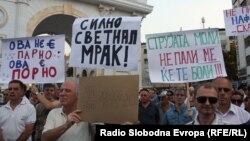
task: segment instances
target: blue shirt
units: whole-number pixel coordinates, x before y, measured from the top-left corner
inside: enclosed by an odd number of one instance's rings
[[[188,108],[184,103],[180,108],[180,112],[177,111],[176,106],[171,106],[169,110],[165,113],[162,123],[164,125],[183,125],[193,120],[196,114],[196,111],[194,109],[190,109],[192,110],[192,116],[188,116]]]

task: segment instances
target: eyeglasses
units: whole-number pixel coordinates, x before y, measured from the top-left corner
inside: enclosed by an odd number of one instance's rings
[[[202,103],[202,104],[206,103],[206,102],[208,98],[209,103],[212,104],[218,103],[216,102],[219,100],[215,97],[209,97],[201,96],[196,98],[198,103]]]
[[[220,93],[223,89],[224,92],[228,92],[232,90],[229,88],[218,88],[218,89]]]
[[[242,100],[232,99],[231,98],[231,102],[234,103],[242,103],[243,101]]]

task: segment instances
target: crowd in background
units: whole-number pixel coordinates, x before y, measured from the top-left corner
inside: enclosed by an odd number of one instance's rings
[[[86,141],[93,140],[94,136],[94,125],[90,123],[82,122],[80,116],[81,110],[77,108],[77,84],[75,80],[66,80],[59,89],[59,85],[48,83],[43,85],[43,90],[39,92],[37,87],[33,85],[29,88],[19,80],[13,80],[9,82],[8,89],[3,90],[4,102],[0,109],[0,141],[7,140],[27,140],[31,141],[50,140],[69,140],[73,137],[77,140],[82,140]],[[237,125],[250,124],[250,87],[242,87],[238,89],[234,89],[230,80],[222,77],[209,81],[200,82],[195,88],[192,86],[186,87],[164,88],[160,89],[152,88],[144,88],[139,91],[138,96],[139,104],[138,119],[137,123],[129,123],[127,124],[154,125]]]

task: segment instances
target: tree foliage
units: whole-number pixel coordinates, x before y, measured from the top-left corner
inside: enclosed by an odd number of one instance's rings
[[[230,78],[232,80],[238,80],[238,76],[237,73],[238,75],[237,64],[236,50],[236,46],[234,42],[230,44],[230,51],[224,51],[223,49],[223,54],[225,65],[226,70],[228,78]]]

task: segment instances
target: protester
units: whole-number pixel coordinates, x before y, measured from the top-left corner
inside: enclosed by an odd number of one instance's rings
[[[40,103],[47,109],[51,109],[61,107],[61,103],[57,100],[56,101],[57,97],[56,99],[56,94],[55,90],[53,90],[53,95],[52,93],[49,97],[51,98],[48,99],[48,96],[46,99],[46,95],[45,97],[44,93],[42,93],[38,92],[38,90],[34,84],[31,88],[31,93],[36,95],[37,98]],[[55,86],[52,87],[54,87],[53,89],[55,89]],[[52,99],[54,100],[49,100],[51,99]]]
[[[232,83],[228,78],[224,77],[217,77],[213,82],[216,87],[218,90],[218,99],[219,105],[216,112],[217,115],[221,121],[232,124],[241,124],[246,122],[250,119],[250,115],[248,112],[241,108],[231,103],[231,98],[233,90],[232,85]]]
[[[248,96],[244,99],[245,109],[246,111],[250,113],[250,96]]]
[[[74,141],[90,141],[91,139],[91,133],[90,124],[83,122],[81,122],[81,118],[79,114],[83,111],[77,109],[77,96],[78,98],[77,82],[74,80],[67,80],[62,84],[61,89],[59,96],[59,100],[62,106],[61,108],[56,108],[50,111],[47,117],[42,136],[42,141],[68,141],[74,139]]]
[[[35,126],[35,133],[34,140],[37,141],[41,141],[41,137],[44,125],[46,121],[47,116],[50,110],[51,110],[50,108],[54,109],[53,108],[52,106],[48,107],[45,107],[43,103],[40,102],[36,107],[37,116],[37,120]],[[55,99],[54,97],[56,93],[56,88],[54,84],[50,83],[47,83],[43,85],[43,94],[46,99],[50,102],[52,103],[56,102],[60,102],[56,100]],[[41,96],[38,96],[36,97],[41,99]],[[37,95],[42,95],[40,94],[34,94]],[[35,92],[33,93],[38,93],[36,92]]]
[[[195,119],[191,122],[187,124],[189,125],[210,125],[227,124],[221,122],[216,115],[216,110],[218,106],[218,93],[215,86],[212,85],[212,83],[204,83],[199,86],[194,94],[195,101],[194,102],[195,108],[197,109],[198,113],[198,114]]]
[[[5,141],[31,141],[31,135],[33,131],[33,127],[36,120],[36,112],[34,106],[25,98],[24,97],[26,89],[26,86],[19,80],[11,80],[8,85],[8,99],[9,99],[8,103],[1,107],[0,108],[0,127],[2,131],[3,139]]]
[[[159,101],[159,97],[157,93],[157,90],[154,88],[149,88],[148,90],[151,97],[151,101],[155,104],[157,104]]]
[[[174,96],[175,105],[170,107],[166,113],[165,114],[162,123],[164,125],[182,125],[186,124],[194,119],[196,112],[194,109],[192,109],[189,107],[184,103],[186,98],[187,98],[187,93],[185,89],[181,88],[176,88]]]
[[[154,125],[159,124],[160,120],[160,116],[158,107],[151,100],[151,96],[148,90],[143,88],[139,92],[140,97],[139,106],[139,120],[140,124],[149,124]]]
[[[241,106],[243,102],[244,95],[238,91],[234,91],[231,97],[231,102],[237,106],[241,107]],[[245,105],[244,106],[245,108]]]
[[[3,103],[0,104],[0,107],[4,105],[8,102],[8,89],[6,89],[2,91],[3,97]]]
[[[163,92],[159,95],[160,97],[160,102],[157,103],[157,107],[159,108],[160,119],[160,123],[161,123],[164,117],[165,112],[172,106],[174,106],[174,104],[170,102],[167,98],[167,91],[161,91]]]
[[[174,104],[175,103],[174,98],[174,92],[171,90],[167,90],[167,98],[170,103]]]

